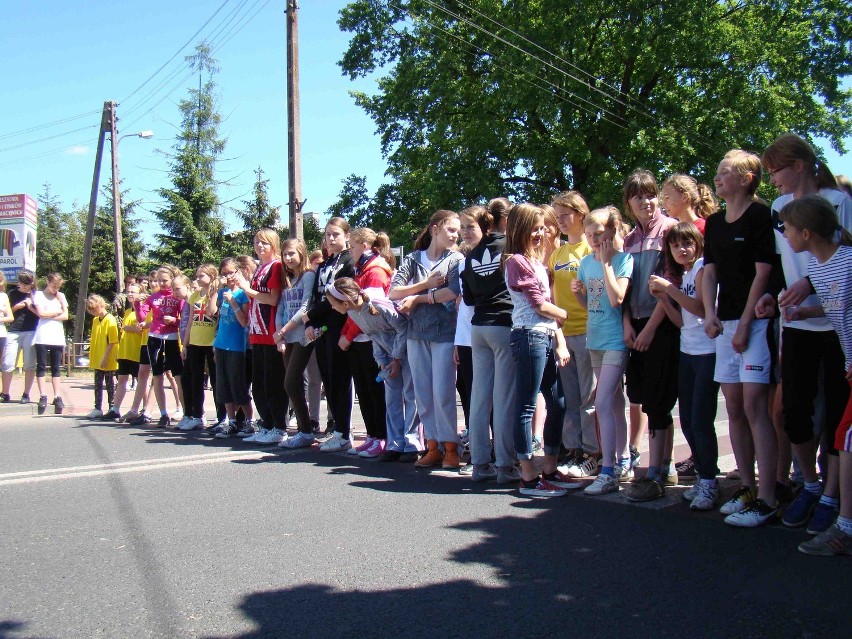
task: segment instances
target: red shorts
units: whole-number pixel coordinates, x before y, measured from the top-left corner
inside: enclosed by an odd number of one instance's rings
[[[852,393],[850,397],[836,433],[835,448],[839,451],[852,452]],[[852,386],[852,381],[849,385]]]

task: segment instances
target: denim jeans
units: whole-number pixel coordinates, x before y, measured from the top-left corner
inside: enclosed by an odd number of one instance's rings
[[[560,449],[564,408],[564,404],[552,347],[552,336],[544,332],[527,329],[512,329],[510,341],[513,356],[517,366],[516,389],[516,407],[513,425],[513,438],[517,459],[528,460],[532,458],[532,419],[538,393],[543,393],[547,409],[547,416],[544,427],[544,453],[550,455],[557,455]]]
[[[713,380],[716,355],[691,355],[681,352],[678,371],[679,384],[678,397],[681,428],[693,454],[697,473],[700,479],[714,479],[718,473],[718,446],[715,425],[719,384]]]

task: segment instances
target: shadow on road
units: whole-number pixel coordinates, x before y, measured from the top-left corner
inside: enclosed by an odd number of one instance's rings
[[[620,636],[655,637],[686,635],[694,637],[840,637],[848,632],[846,613],[852,604],[852,593],[840,584],[848,584],[848,561],[807,557],[796,552],[791,535],[781,530],[742,531],[726,529],[721,523],[665,513],[638,510],[592,500],[572,500],[570,509],[548,500],[536,515],[475,520],[454,527],[476,533],[477,542],[433,562],[469,566],[472,577],[440,580],[440,570],[432,574],[434,582],[407,588],[377,582],[369,589],[355,590],[351,584],[308,583],[290,588],[245,594],[238,607],[257,627],[239,636],[243,639],[267,637],[421,637],[491,637],[515,634],[526,637]],[[393,562],[393,557],[381,557],[380,562]]]

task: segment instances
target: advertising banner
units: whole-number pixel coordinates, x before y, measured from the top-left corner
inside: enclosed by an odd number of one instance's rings
[[[0,195],[0,267],[8,282],[15,282],[17,278],[17,273],[22,267],[36,272],[37,203],[29,196],[25,194],[15,194],[11,195]]]

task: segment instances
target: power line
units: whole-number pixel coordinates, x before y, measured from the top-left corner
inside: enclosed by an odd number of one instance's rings
[[[141,84],[120,102],[125,102],[129,99],[145,86],[181,53],[187,46],[193,42],[198,35],[213,19],[224,7],[231,0],[224,0],[220,6],[216,10],[188,40],[162,65]]]
[[[19,136],[23,135],[55,126],[79,119],[100,114],[102,110],[96,110],[61,119],[56,121],[34,126],[21,130],[0,135],[0,140]]]
[[[18,149],[30,145],[48,141],[68,135],[93,128],[94,128],[98,125],[91,125],[83,127],[42,138],[21,143],[16,145],[3,148],[0,148],[0,153]]]

